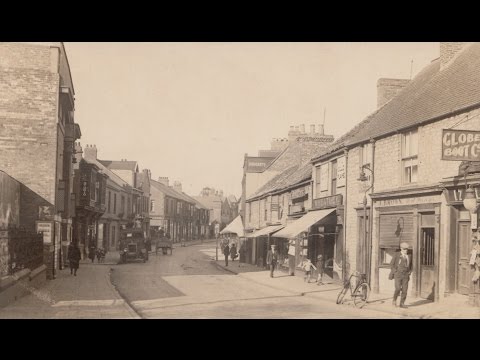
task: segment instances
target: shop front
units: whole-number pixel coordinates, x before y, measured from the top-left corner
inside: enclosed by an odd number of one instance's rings
[[[255,246],[255,261],[257,266],[262,267],[266,267],[266,260],[267,254],[271,244],[276,244],[280,255],[280,264],[282,263],[281,259],[287,255],[284,251],[282,253],[282,248],[279,243],[279,242],[272,238],[272,234],[284,228],[284,225],[280,225],[270,225],[266,227],[256,231],[250,233],[246,235],[247,241],[251,241]]]
[[[332,208],[316,209],[308,212],[303,216],[289,224],[283,229],[272,235],[288,246],[288,251],[290,267],[294,266],[296,269],[300,269],[303,263],[307,258],[315,263],[318,255],[322,255],[325,261],[325,274],[334,280],[341,279],[342,263],[342,239],[337,222],[337,207]]]
[[[394,192],[372,194],[374,213],[373,235],[372,244],[373,290],[378,293],[393,294],[394,290],[394,282],[388,278],[390,273],[390,263],[396,252],[400,252],[400,243],[405,242],[409,244],[408,254],[412,260],[413,269],[407,296],[433,300],[438,299],[439,293],[441,259],[440,253],[442,196],[441,189],[436,186],[428,188],[418,189],[409,193],[401,190]]]
[[[478,278],[480,259],[480,247],[479,216],[478,205],[480,201],[480,173],[476,173],[465,178],[453,177],[442,182],[444,193],[447,203],[447,213],[449,220],[447,227],[447,247],[448,251],[447,260],[447,268],[446,293],[455,293],[470,296],[472,305],[480,305],[480,298],[479,281],[473,281]],[[475,211],[471,211],[465,207],[464,199],[467,197],[466,192],[469,185],[473,191],[472,196],[476,203]]]

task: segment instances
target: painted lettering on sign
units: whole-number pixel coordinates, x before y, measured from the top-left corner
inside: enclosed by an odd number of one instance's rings
[[[441,202],[440,197],[438,196],[424,196],[426,197],[421,197],[401,198],[391,199],[379,200],[375,201],[375,206],[387,206],[406,205],[417,204],[436,203]]]
[[[443,129],[442,140],[442,160],[450,160],[457,161],[461,160],[472,161],[480,161],[480,131],[458,130]]]
[[[315,199],[313,201],[313,208],[316,209],[320,209],[333,208],[339,206],[343,204],[343,198],[342,194],[339,194],[331,196]]]

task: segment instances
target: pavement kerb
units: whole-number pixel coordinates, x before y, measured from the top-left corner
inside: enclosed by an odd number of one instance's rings
[[[121,299],[124,300],[124,304],[128,312],[129,312],[133,319],[142,319],[142,317],[134,310],[132,306],[126,298],[122,296],[122,295],[118,290],[111,280],[112,271],[114,271],[114,269],[110,268],[108,272],[106,274],[106,281],[111,290]]]

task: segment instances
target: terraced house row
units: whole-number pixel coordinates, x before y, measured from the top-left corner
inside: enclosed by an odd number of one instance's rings
[[[251,262],[263,265],[267,244],[276,243],[282,256],[282,266],[298,268],[304,258],[314,259],[320,253],[326,258],[326,274],[334,281],[340,281],[356,270],[366,273],[373,291],[391,296],[394,285],[388,278],[390,261],[402,242],[408,242],[413,261],[413,270],[408,296],[439,301],[453,293],[468,295],[472,304],[479,305],[478,286],[480,249],[477,212],[480,196],[480,43],[440,43],[440,57],[435,59],[413,79],[380,79],[377,84],[378,108],[348,132],[324,149],[319,147],[307,163],[300,158],[291,162],[247,197],[243,209]],[[281,153],[270,164],[281,161]],[[291,151],[293,143],[288,143],[286,152]]]

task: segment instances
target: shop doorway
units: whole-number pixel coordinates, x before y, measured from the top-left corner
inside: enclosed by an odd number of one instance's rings
[[[458,260],[457,283],[457,290],[459,294],[469,295],[469,283],[470,282],[469,275],[469,253],[471,240],[470,237],[471,228],[470,230],[470,221],[466,222],[458,222],[458,229],[457,233],[458,245]]]
[[[430,228],[422,227],[420,235],[420,297],[433,301],[435,292],[435,228]]]

